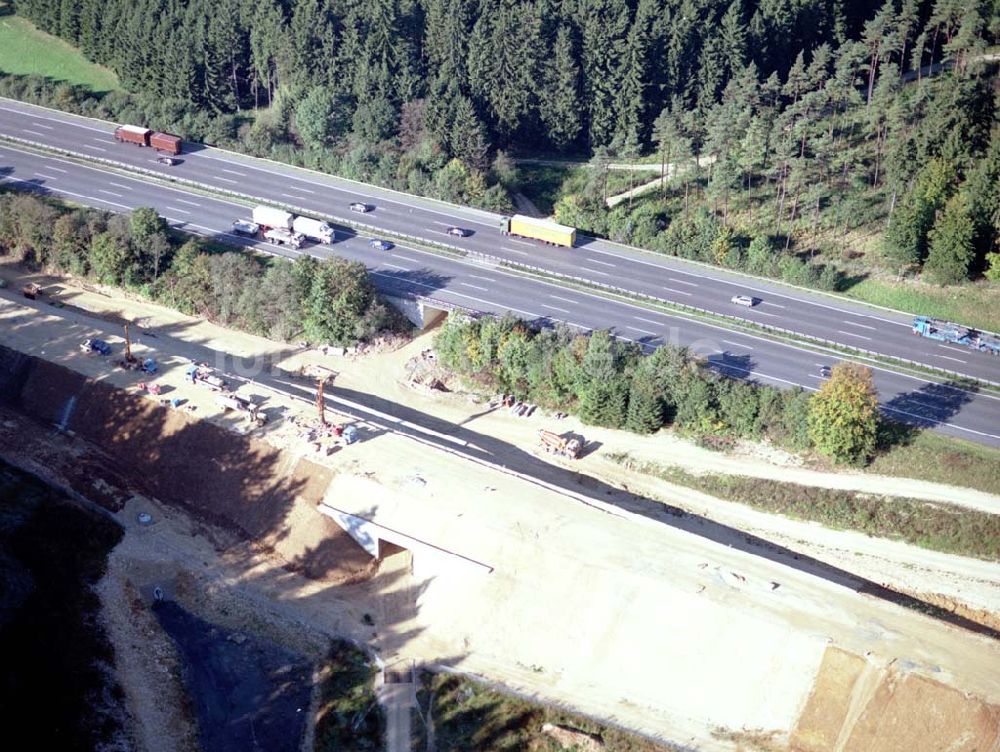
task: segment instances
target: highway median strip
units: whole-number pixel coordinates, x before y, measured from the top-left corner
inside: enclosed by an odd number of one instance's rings
[[[165,174],[115,161],[56,148],[1,133],[0,139],[16,143],[20,147],[44,154],[55,154],[87,166],[96,164],[127,176],[137,173],[154,182],[179,185],[210,197],[224,197],[250,207],[259,204],[265,204],[301,215],[323,219],[342,229],[354,230],[409,244],[420,250],[476,265],[503,269],[554,284],[560,287],[585,291],[611,300],[626,301],[668,314],[703,323],[712,323],[734,330],[766,336],[776,342],[806,346],[819,353],[832,351],[911,375],[955,382],[952,386],[972,391],[984,391],[1000,396],[1000,383],[970,376],[953,370],[872,351],[737,317],[633,291],[607,283],[566,274],[424,238],[388,230],[347,218],[324,213],[297,206]]]

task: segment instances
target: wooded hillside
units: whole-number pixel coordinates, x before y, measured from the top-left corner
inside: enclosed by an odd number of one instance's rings
[[[250,150],[438,197],[504,210],[510,207],[505,188],[517,188],[517,172],[497,150],[564,152],[620,161],[651,154],[682,164],[698,153],[715,161],[709,170],[683,170],[669,192],[609,212],[596,185],[559,207],[562,220],[622,240],[750,269],[750,238],[768,237],[768,268],[778,274],[776,249],[805,250],[823,234],[843,234],[860,226],[886,228],[878,260],[891,271],[924,271],[928,280],[948,284],[985,271],[1000,225],[1000,142],[996,134],[996,82],[986,50],[1000,38],[1000,0],[889,0],[879,8],[864,0],[139,0],[18,0],[17,11],[116,71],[127,88],[139,95],[138,105],[117,111],[216,142],[238,141]],[[679,250],[682,239],[702,232],[707,241],[693,251]],[[709,230],[697,226],[691,206],[707,208]],[[949,70],[930,84],[925,80],[932,64]],[[711,249],[721,227],[732,227],[733,236]]]

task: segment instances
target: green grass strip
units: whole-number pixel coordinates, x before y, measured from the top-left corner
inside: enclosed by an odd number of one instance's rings
[[[1000,515],[949,504],[916,499],[817,487],[753,477],[721,474],[694,474],[677,467],[635,460],[627,454],[616,453],[607,455],[623,466],[657,478],[770,513],[776,513],[800,520],[819,523],[832,529],[860,532],[870,536],[900,541],[935,551],[1000,562]]]

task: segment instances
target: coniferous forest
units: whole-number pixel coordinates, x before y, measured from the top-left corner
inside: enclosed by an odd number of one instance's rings
[[[3,92],[123,121],[140,122],[199,139],[439,198],[508,211],[523,175],[511,155],[571,156],[589,162],[587,182],[555,203],[556,218],[587,231],[658,250],[829,289],[842,288],[855,254],[889,273],[915,275],[939,285],[980,277],[1000,278],[1000,136],[995,46],[1000,38],[1000,1],[990,0],[705,0],[17,0],[15,11],[117,72],[126,90],[96,97],[72,88],[27,81],[2,81]],[[642,160],[674,166],[664,188],[608,208],[608,164]]]

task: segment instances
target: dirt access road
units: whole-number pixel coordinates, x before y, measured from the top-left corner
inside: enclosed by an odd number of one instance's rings
[[[495,570],[488,578],[427,564],[364,591],[326,588],[300,581],[250,557],[226,565],[225,588],[217,584],[211,596],[221,602],[234,587],[255,594],[262,614],[277,608],[322,631],[362,632],[358,604],[376,616],[374,643],[385,654],[457,666],[668,738],[726,749],[706,731],[713,726],[792,729],[830,643],[862,656],[879,672],[894,664],[995,701],[995,678],[1000,662],[995,644],[853,591],[848,573],[813,572],[815,565],[746,544],[739,530],[666,512],[649,513],[650,503],[602,480],[599,451],[569,469],[518,448],[533,445],[535,424],[485,410],[462,397],[415,393],[398,383],[412,348],[385,358],[341,363],[337,398],[367,408],[372,427],[364,442],[332,455],[338,473],[327,498],[352,512],[490,563]],[[0,339],[20,349],[29,348],[100,378],[125,382],[130,378],[75,350],[80,337],[114,329],[74,310],[26,307],[10,297],[1,310]],[[260,347],[281,355],[276,345],[161,314],[156,308],[97,296],[96,302],[132,317],[153,317],[159,359],[170,366],[181,355],[210,360],[216,347],[248,356]],[[644,445],[616,432],[589,432],[609,448],[639,451]],[[197,567],[180,535],[167,548],[184,566]],[[315,353],[289,353],[281,359],[284,368],[314,359],[331,362]],[[292,449],[295,440],[277,425],[268,436]],[[161,377],[180,384],[179,362]],[[91,303],[82,292],[66,302]],[[598,497],[614,506],[595,508]]]
[[[409,388],[404,375],[406,362],[430,343],[423,339],[398,352],[362,358],[328,356],[226,329],[106,289],[78,287],[54,278],[31,276],[49,289],[46,297],[33,304],[14,293],[28,277],[0,267],[11,286],[0,292],[0,340],[19,350],[55,360],[92,377],[121,385],[135,384],[135,378],[110,369],[107,361],[82,355],[75,347],[86,336],[103,336],[121,352],[120,323],[126,319],[149,326],[159,337],[138,336],[137,354],[157,356],[165,370],[159,380],[187,400],[196,415],[232,425],[238,422],[220,417],[211,393],[185,388],[181,377],[190,359],[205,361],[243,377],[242,394],[256,396],[275,417],[310,416],[313,394],[299,382],[276,383],[284,398],[252,379],[256,366],[275,365],[290,370],[319,365],[339,373],[334,398],[346,412],[365,415],[375,422],[452,451],[463,451],[471,458],[530,473],[552,473],[563,486],[573,478],[554,471],[536,456],[537,428],[582,432],[597,448],[572,467],[608,485],[600,492],[637,511],[651,501],[670,505],[732,530],[741,530],[863,578],[907,592],[927,594],[938,604],[1000,614],[1000,577],[992,564],[770,515],[624,469],[606,457],[606,451],[627,453],[636,459],[675,464],[693,472],[718,472],[761,477],[777,477],[803,484],[882,494],[891,493],[996,511],[1000,506],[1000,497],[978,491],[928,482],[849,472],[821,472],[801,467],[794,456],[753,446],[741,453],[725,454],[702,449],[665,431],[651,437],[581,426],[571,419],[556,422],[539,415],[520,420],[470,401],[466,396]],[[279,448],[300,444],[299,432],[285,420],[278,420],[264,435]],[[370,422],[372,435],[383,430]]]

